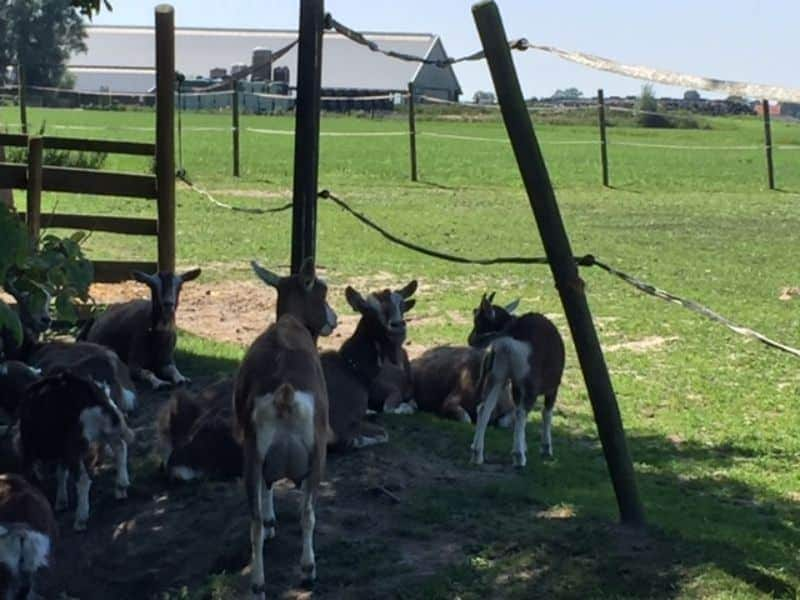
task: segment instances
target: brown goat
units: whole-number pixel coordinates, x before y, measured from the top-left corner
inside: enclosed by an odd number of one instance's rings
[[[189,382],[177,369],[174,358],[174,351],[177,339],[177,330],[175,320],[181,287],[186,282],[196,279],[201,273],[201,269],[195,269],[179,275],[168,273],[159,273],[152,275],[134,271],[133,275],[136,280],[146,284],[151,289],[151,300],[134,300],[111,307],[95,320],[87,325],[79,338],[82,341],[94,342],[110,348],[128,365],[134,378],[148,381],[155,390],[171,385]]]
[[[48,566],[52,553],[52,547],[57,540],[57,527],[50,504],[41,492],[20,476],[9,474],[0,475],[0,593],[3,599],[26,600],[38,597],[34,591],[35,577],[40,569]]]
[[[515,467],[525,467],[527,458],[525,435],[528,414],[539,395],[543,395],[541,455],[547,458],[552,457],[551,423],[553,410],[564,369],[565,353],[563,340],[558,330],[550,320],[538,313],[527,313],[518,317],[511,314],[510,306],[505,308],[492,304],[493,294],[487,298],[485,294],[474,314],[474,327],[469,337],[470,345],[488,349],[482,368],[483,374],[482,404],[479,408],[475,434],[471,448],[473,464],[482,464],[484,459],[484,443],[485,431],[503,389],[510,380],[515,407],[515,413],[512,458]]]
[[[300,565],[304,580],[310,582],[317,578],[312,536],[315,524],[314,504],[324,472],[329,432],[328,395],[316,343],[318,335],[329,335],[336,326],[336,315],[326,302],[327,285],[316,277],[313,261],[307,259],[298,274],[283,278],[253,263],[256,274],[267,284],[278,290],[277,320],[252,343],[245,356],[236,378],[234,393],[234,434],[243,447],[245,484],[251,517],[252,583],[253,598],[260,600],[265,598],[263,551],[264,539],[275,535],[275,519],[272,486],[278,480],[289,479],[302,488],[301,524],[303,543]]]

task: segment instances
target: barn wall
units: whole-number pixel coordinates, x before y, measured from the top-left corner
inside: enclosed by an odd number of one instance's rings
[[[451,66],[441,68],[434,65],[422,65],[413,81],[418,93],[456,102],[461,91],[458,81]],[[448,58],[440,38],[437,37],[427,57],[434,60]]]

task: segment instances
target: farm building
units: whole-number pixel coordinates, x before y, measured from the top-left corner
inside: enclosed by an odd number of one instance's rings
[[[456,102],[462,92],[453,69],[396,60],[356,44],[337,33],[326,32],[324,39],[322,85],[324,96],[357,96],[385,94],[406,89],[409,82],[414,82],[418,93]],[[297,51],[296,47],[274,62],[269,59],[270,52],[284,47],[297,38],[297,31],[284,30],[176,28],[176,68],[190,79],[198,77],[220,79],[241,68],[266,61],[266,68],[254,80],[288,79],[289,87],[294,87],[296,79]],[[75,78],[75,89],[91,91],[145,93],[154,87],[154,33],[152,27],[88,26],[87,31],[87,52],[71,56],[68,69]],[[415,33],[366,33],[367,37],[383,48],[434,59],[447,57],[441,38],[435,34]]]

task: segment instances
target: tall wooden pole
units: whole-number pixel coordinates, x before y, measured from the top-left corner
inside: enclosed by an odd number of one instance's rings
[[[603,89],[598,89],[598,112],[600,136],[601,159],[602,171],[602,179],[604,187],[609,187],[608,159],[607,152],[607,146],[606,123],[605,114],[604,93]]]
[[[10,189],[0,189],[0,203],[10,208],[14,207],[13,191]],[[0,163],[5,162],[6,159],[5,154],[5,150],[4,146],[0,145]]]
[[[24,65],[19,61],[17,68],[18,94],[18,99],[20,114],[21,131],[24,135],[28,133],[27,107],[26,105],[27,101],[26,92],[27,80]]]
[[[770,108],[769,100],[765,99],[762,102],[762,109],[764,121],[765,137],[765,145],[767,170],[769,190],[774,190],[775,186],[772,142]]]
[[[38,242],[41,225],[41,208],[43,153],[43,141],[41,137],[29,137],[28,142],[27,190],[26,209],[26,218],[28,233],[31,243],[35,246]]]
[[[570,328],[587,388],[618,504],[622,522],[633,525],[642,525],[645,519],[616,399],[573,254],[546,167],[523,96],[498,8],[492,0],[475,4],[472,10],[489,66],[505,124]]]
[[[297,78],[297,93],[295,113],[295,141],[291,267],[292,273],[298,273],[306,257],[315,258],[316,242],[316,226],[319,144],[322,51],[324,11],[324,0],[301,0]]]
[[[233,154],[233,177],[240,177],[240,152],[239,105],[239,100],[238,83],[236,79],[231,79],[232,92],[231,96],[232,100],[232,132]]]
[[[411,175],[411,180],[416,182],[418,180],[417,161],[416,138],[415,107],[415,92],[413,82],[408,82],[408,105],[410,157]]]
[[[175,268],[176,242],[175,237],[175,140],[174,136],[175,94],[174,11],[172,5],[160,4],[155,9],[156,47],[156,171],[158,190],[158,267],[160,272],[174,272]]]

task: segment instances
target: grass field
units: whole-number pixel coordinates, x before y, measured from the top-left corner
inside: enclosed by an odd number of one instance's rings
[[[616,389],[650,524],[676,555],[673,567],[659,595],[686,598],[796,597],[800,592],[800,362],[670,304],[642,295],[598,270],[582,271]],[[800,347],[800,300],[780,300],[783,289],[800,285],[796,254],[800,236],[800,151],[776,151],[777,192],[767,192],[763,150],[675,150],[614,146],[614,141],[703,146],[760,145],[763,125],[755,118],[710,119],[711,129],[658,131],[619,126],[609,128],[612,190],[601,188],[597,145],[551,143],[595,141],[596,127],[546,124],[537,129],[576,255],[588,253],[666,289],[705,303],[733,320]],[[555,463],[545,465],[533,458],[525,475],[508,474],[508,484],[467,489],[449,487],[418,489],[407,508],[409,520],[436,533],[464,520],[471,526],[468,557],[414,590],[424,597],[529,597],[538,579],[536,564],[554,570],[553,562],[537,553],[537,540],[554,538],[555,531],[522,509],[531,503],[559,510],[586,530],[562,541],[571,567],[563,575],[590,582],[579,589],[584,597],[641,596],[616,566],[580,561],[607,541],[593,523],[615,519],[615,505],[576,358],[570,346],[565,383],[554,422]],[[319,182],[397,234],[438,249],[469,256],[542,255],[542,250],[508,144],[419,136],[420,183],[408,181],[407,136],[322,137]],[[409,338],[419,344],[464,343],[472,308],[484,290],[497,290],[501,301],[522,297],[522,309],[545,312],[567,333],[566,322],[546,267],[468,267],[438,262],[393,246],[333,206],[320,201],[318,258],[335,290],[352,281],[365,288],[416,277],[422,282]],[[290,198],[293,137],[243,132],[243,178],[230,177],[230,133],[188,130],[229,125],[226,115],[184,115],[184,164],[190,177],[224,202],[244,207],[276,207]],[[256,216],[222,210],[184,186],[179,186],[178,232],[180,265],[200,264],[208,281],[249,278],[246,261],[254,257],[272,266],[288,264],[290,213]],[[152,126],[153,114],[33,110],[31,122],[47,121],[49,133],[125,139],[153,139],[146,131],[56,130],[53,126]],[[467,469],[468,430],[460,425],[413,417],[423,434],[392,439],[395,444],[432,444],[444,434],[453,443],[438,448],[460,468]],[[66,212],[152,215],[154,209],[145,202],[50,195],[44,206]],[[150,258],[156,254],[152,242],[94,233],[85,247],[91,256]],[[242,350],[186,336],[181,344],[198,371],[228,367]],[[421,132],[505,139],[500,122],[422,121]],[[403,132],[403,119],[323,118],[323,132]],[[291,118],[245,116],[244,127],[292,130]],[[800,126],[775,123],[775,144],[800,144]],[[105,167],[144,172],[150,167],[144,159],[109,157]],[[511,434],[493,431],[488,451],[506,461]],[[15,120],[13,109],[0,109],[0,122]],[[341,295],[333,301],[339,312],[348,313]],[[539,419],[534,416],[529,435],[535,435]],[[512,575],[529,572],[524,581]]]

